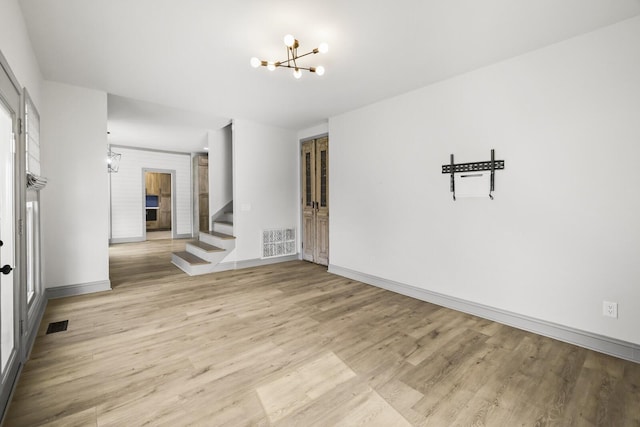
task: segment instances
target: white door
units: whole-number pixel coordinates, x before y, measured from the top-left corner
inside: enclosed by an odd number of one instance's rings
[[[19,335],[17,327],[19,294],[18,289],[18,281],[14,279],[14,271],[16,264],[15,220],[16,216],[15,179],[15,149],[16,145],[15,134],[17,130],[16,124],[19,111],[20,94],[2,66],[0,66],[0,239],[2,243],[0,247],[0,328],[1,332],[0,347],[0,417],[5,408],[20,362],[18,355],[19,341]]]

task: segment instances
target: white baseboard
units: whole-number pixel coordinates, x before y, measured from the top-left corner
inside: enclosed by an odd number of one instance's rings
[[[136,237],[115,238],[113,238],[109,239],[109,245],[113,244],[130,243],[141,242],[146,241],[144,237],[140,236]]]
[[[236,268],[241,269],[261,266],[279,263],[293,261],[298,260],[298,255],[291,255],[271,258],[261,259],[255,259],[239,261],[236,261]]]
[[[99,281],[80,284],[69,285],[47,288],[46,291],[46,299],[52,299],[73,296],[112,290],[110,280],[105,280],[103,281]]]
[[[35,305],[30,312],[29,316],[29,320],[27,323],[27,330],[25,338],[26,340],[24,360],[26,361],[29,357],[37,336],[39,326],[40,326],[47,305],[48,299],[46,293],[44,295],[40,295],[34,302]]]
[[[279,263],[299,260],[298,254],[292,255],[272,258],[262,259],[253,259],[237,261],[228,262],[224,262],[217,265],[216,272],[221,271],[235,270],[256,267],[273,264]]]
[[[381,278],[346,268],[330,264],[328,270],[331,273],[378,287],[397,293],[445,307],[477,316],[520,329],[548,337],[627,360],[640,363],[640,345],[588,332],[496,308],[419,288],[405,284]]]
[[[146,237],[140,236],[135,237],[113,238],[109,239],[109,244],[134,243],[139,242],[143,242],[147,241]],[[193,237],[192,233],[186,233],[182,234],[177,234],[171,239],[192,239]]]

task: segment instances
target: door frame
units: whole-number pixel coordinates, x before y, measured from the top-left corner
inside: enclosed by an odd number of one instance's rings
[[[23,323],[24,354],[22,359],[26,361],[33,346],[47,303],[47,299],[45,295],[44,281],[42,265],[42,247],[41,196],[40,190],[35,191],[35,200],[37,201],[38,211],[36,222],[37,235],[35,237],[37,249],[38,276],[39,286],[36,286],[36,294],[30,305],[28,301],[27,277],[28,259],[27,224],[27,217],[26,204],[29,199],[26,180],[27,164],[27,144],[28,132],[26,119],[27,111],[27,103],[31,104],[32,114],[37,114],[40,123],[40,113],[32,100],[26,86],[23,90],[23,98],[21,116],[24,124],[21,134],[20,156],[24,156],[20,161],[25,169],[22,175],[25,181],[20,186],[24,189],[22,205],[24,210],[22,214],[23,222],[23,249],[22,256],[24,266],[22,272],[24,279],[24,287],[21,291],[23,299],[21,303],[24,309],[22,317]],[[38,126],[38,133],[42,129]]]
[[[26,290],[23,284],[26,271],[26,250],[25,243],[26,235],[23,231],[26,208],[26,182],[24,142],[22,125],[24,118],[24,95],[22,88],[1,51],[0,52],[0,73],[2,73],[0,84],[0,96],[6,100],[5,90],[15,91],[18,96],[16,100],[5,102],[16,116],[13,121],[14,133],[14,198],[14,262],[13,279],[14,295],[14,343],[15,347],[12,359],[8,362],[4,385],[0,390],[0,423],[4,418],[5,413],[19,375],[28,353],[25,336],[29,336],[29,331],[25,330],[24,326],[26,322]]]
[[[147,172],[156,173],[171,174],[171,233],[172,239],[177,239],[176,214],[176,170],[149,168],[142,168],[141,178],[142,180],[142,231],[143,241],[147,241],[146,222],[146,181],[145,176]]]
[[[300,139],[298,147],[298,165],[299,193],[298,200],[301,200],[298,204],[299,214],[299,220],[300,240],[298,249],[299,251],[299,259],[304,260],[304,250],[303,246],[305,237],[304,236],[304,210],[303,206],[304,196],[303,192],[305,191],[303,186],[304,182],[303,174],[304,166],[302,158],[303,148],[303,144],[312,141],[324,138],[330,139],[328,131],[323,133]],[[330,203],[328,203],[328,211],[330,211]],[[315,161],[313,166],[314,171],[316,166]],[[330,178],[327,183],[329,187]],[[329,159],[327,159],[328,164],[330,164]],[[314,240],[318,240],[315,237],[314,235]],[[327,194],[331,194],[329,190]],[[312,262],[317,263],[317,261],[313,261]],[[330,220],[328,220],[328,221],[330,225]],[[329,172],[329,177],[331,176]]]

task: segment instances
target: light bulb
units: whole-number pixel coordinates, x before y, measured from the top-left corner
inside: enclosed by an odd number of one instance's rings
[[[256,68],[260,67],[261,63],[261,61],[256,57],[252,57],[250,61],[251,66],[255,68]]]
[[[301,78],[302,74],[302,73],[297,67],[293,72],[293,76],[297,79]]]
[[[324,53],[328,52],[328,44],[323,42],[324,43],[320,43],[319,47],[318,45],[318,50],[320,53]]]
[[[276,67],[274,63],[272,62],[268,62],[267,69],[271,71],[275,70]]]
[[[315,71],[318,76],[322,76],[325,72],[325,70],[323,66],[319,66],[315,68]]]
[[[295,41],[294,35],[288,34],[284,37],[284,43],[287,47],[291,47],[294,45]]]

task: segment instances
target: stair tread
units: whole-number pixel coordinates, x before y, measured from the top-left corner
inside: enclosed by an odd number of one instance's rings
[[[234,239],[236,239],[236,237],[231,235],[226,234],[214,231],[206,231],[208,232],[203,232],[212,236],[227,240]]]
[[[192,265],[197,265],[210,264],[210,262],[200,258],[193,254],[185,251],[182,251],[178,252],[173,252],[173,255],[175,255],[180,258],[181,258],[188,263]]]
[[[195,246],[199,248],[208,252],[215,252],[224,251],[225,249],[197,240],[193,241],[188,242],[188,244]]]
[[[216,220],[215,222],[214,220],[214,224],[221,224],[233,226],[233,222],[220,220]]]

